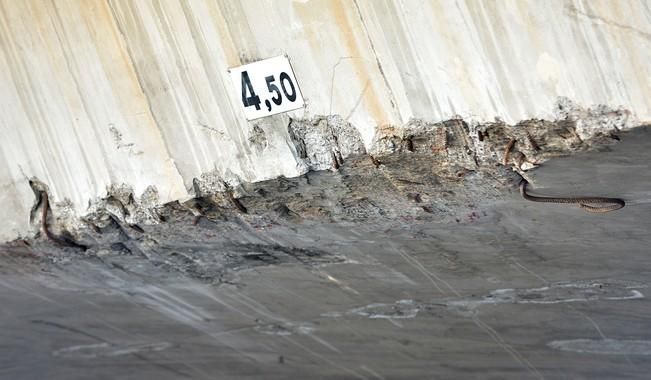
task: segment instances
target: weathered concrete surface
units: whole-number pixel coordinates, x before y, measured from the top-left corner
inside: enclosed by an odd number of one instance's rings
[[[320,120],[323,116],[337,115],[357,129],[367,150],[386,127],[401,128],[414,118],[436,123],[460,116],[469,122],[486,122],[498,117],[510,124],[533,118],[556,119],[555,106],[560,95],[586,107],[602,104],[629,110],[627,125],[650,119],[651,71],[650,9],[645,1],[515,1],[494,3],[479,1],[272,1],[203,1],[58,0],[49,2],[4,0],[0,2],[0,131],[2,135],[0,163],[0,206],[7,220],[0,228],[0,241],[31,233],[27,216],[34,200],[26,179],[35,177],[49,186],[53,199],[78,215],[88,212],[88,204],[110,193],[111,187],[131,186],[136,199],[153,186],[161,203],[193,196],[193,180],[205,176],[229,182],[248,182],[302,174],[311,166],[300,158],[287,130],[291,119]],[[245,122],[237,95],[231,90],[226,68],[284,53],[289,54],[308,105],[306,109],[252,123]]]
[[[410,182],[426,162],[418,157],[420,144],[413,141],[414,152],[396,152],[377,169],[370,162],[368,169],[378,180],[357,182],[346,174],[359,169],[362,163],[348,159],[338,171],[312,173],[296,179],[280,179],[252,185],[240,200],[247,213],[215,197],[196,200],[199,218],[180,205],[169,205],[160,211],[166,222],[137,229],[112,221],[84,239],[95,243],[89,250],[56,247],[44,240],[18,241],[2,247],[0,287],[0,377],[9,379],[158,378],[284,379],[289,378],[354,379],[485,378],[563,378],[574,379],[647,378],[650,368],[649,280],[651,235],[646,221],[651,209],[651,189],[646,179],[651,175],[651,129],[640,128],[618,135],[623,141],[571,157],[554,159],[528,174],[536,192],[552,195],[596,195],[622,197],[628,206],[609,214],[588,214],[577,207],[532,203],[521,199],[508,176],[473,180],[482,173],[468,174],[455,181],[440,179],[454,195],[449,201],[436,197],[448,208],[431,213],[423,209],[411,189],[436,191],[438,184]],[[301,193],[293,199],[276,199],[277,194]],[[301,212],[314,210],[312,218],[295,211],[302,202]],[[495,183],[494,193],[485,189]]]
[[[417,217],[440,221],[451,217],[452,210],[460,205],[476,203],[471,199],[479,194],[493,198],[500,188],[511,186],[521,179],[515,172],[522,174],[556,156],[603,148],[617,141],[626,113],[621,111],[581,112],[582,117],[576,118],[570,109],[562,120],[554,123],[541,120],[529,120],[513,126],[499,121],[472,125],[459,118],[439,123],[431,123],[415,120],[401,128],[385,128],[370,150],[366,152],[359,131],[339,117],[320,118],[313,120],[293,120],[287,128],[298,157],[309,169],[339,171],[341,175],[322,173],[250,183],[235,181],[230,183],[213,171],[192,180],[195,200],[160,204],[160,196],[154,187],[149,187],[139,198],[129,186],[112,186],[107,197],[90,204],[85,215],[80,216],[66,203],[54,204],[49,186],[35,179],[29,181],[36,199],[30,213],[30,220],[34,233],[46,235],[56,241],[57,234],[73,245],[96,246],[103,241],[101,230],[111,225],[125,224],[133,229],[141,229],[140,225],[150,225],[165,222],[174,210],[184,210],[200,218],[206,211],[229,212],[234,209],[246,214],[248,206],[263,220],[267,219],[265,211],[278,211],[307,220],[329,217],[334,221],[375,217],[392,218]]]

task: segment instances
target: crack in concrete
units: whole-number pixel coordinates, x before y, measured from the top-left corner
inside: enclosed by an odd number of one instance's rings
[[[568,4],[566,8],[569,15],[575,17],[573,18],[578,18],[578,16],[582,16],[590,20],[595,24],[603,24],[611,26],[631,32],[647,40],[651,40],[651,33],[643,31],[626,24],[619,23],[613,20],[610,20],[602,16],[597,15],[582,11],[578,9],[572,4]]]

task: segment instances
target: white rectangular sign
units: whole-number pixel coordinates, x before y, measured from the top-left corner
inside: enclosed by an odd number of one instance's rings
[[[293,71],[287,56],[283,55],[228,69],[235,88],[237,97],[241,102],[247,120],[251,120],[297,109],[304,106],[304,101]]]

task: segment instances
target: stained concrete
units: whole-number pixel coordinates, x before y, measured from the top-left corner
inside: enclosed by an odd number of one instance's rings
[[[134,1],[130,0],[4,0],[0,2],[0,136],[0,208],[7,217],[0,227],[0,242],[31,233],[26,216],[34,200],[26,179],[35,177],[49,186],[52,199],[79,215],[87,213],[89,204],[110,194],[113,187],[129,186],[138,198],[151,187],[157,189],[160,204],[192,197],[194,179],[204,176],[251,182],[304,174],[311,165],[299,157],[287,130],[290,119],[319,119],[337,114],[355,128],[367,150],[386,127],[402,127],[415,118],[435,122],[461,117],[469,122],[484,123],[499,118],[510,124],[533,118],[555,120],[558,97],[567,97],[584,108],[606,105],[627,110],[630,125],[651,119],[651,22],[651,9],[645,0],[504,1],[498,3],[469,0],[389,1],[279,0],[264,2],[253,0]],[[284,115],[246,122],[240,95],[233,88],[227,68],[287,53],[308,106]],[[264,100],[267,91],[255,89]]]
[[[0,379],[215,379],[320,379],[525,378],[576,379],[647,378],[651,366],[649,300],[651,188],[647,179],[651,176],[651,128],[640,128],[619,135],[621,142],[594,151],[551,160],[529,174],[533,192],[552,195],[594,195],[622,197],[627,207],[607,214],[588,214],[577,207],[527,202],[519,197],[515,183],[508,180],[489,197],[469,179],[454,188],[459,201],[447,204],[448,219],[440,212],[372,214],[338,213],[307,218],[286,207],[256,211],[256,205],[265,205],[253,196],[239,198],[248,213],[205,200],[202,212],[195,215],[179,205],[165,209],[162,223],[137,229],[115,220],[102,226],[94,246],[87,250],[60,247],[40,238],[3,245],[0,268]],[[313,173],[303,179],[275,181],[258,193],[308,195],[310,185],[326,211],[338,191],[334,186],[356,165],[350,161],[337,171]],[[397,187],[395,199],[417,203]],[[377,183],[366,186],[368,193],[383,187]],[[380,170],[369,164],[366,171]]]

